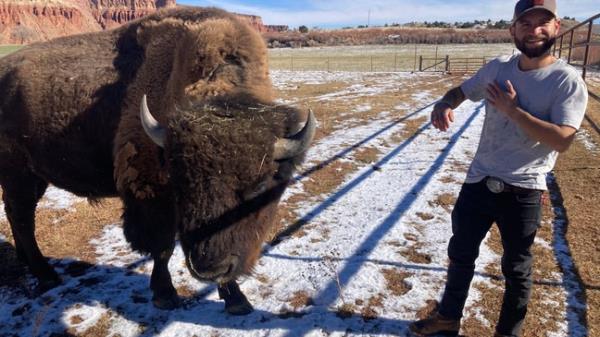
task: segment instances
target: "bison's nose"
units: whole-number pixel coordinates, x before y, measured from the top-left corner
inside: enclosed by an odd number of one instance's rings
[[[188,267],[193,276],[203,281],[226,282],[237,277],[236,272],[238,268],[239,258],[237,255],[230,254],[221,260],[212,259],[208,259],[204,257],[193,259],[191,251],[188,256]]]

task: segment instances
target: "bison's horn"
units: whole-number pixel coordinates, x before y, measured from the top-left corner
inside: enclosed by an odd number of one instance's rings
[[[306,122],[302,130],[292,136],[277,140],[274,147],[274,160],[282,160],[294,157],[305,151],[308,147],[314,136],[316,127],[316,120],[313,112],[309,109],[309,114]]]
[[[166,137],[166,133],[165,128],[161,126],[157,120],[152,116],[148,108],[147,103],[146,95],[143,95],[141,102],[140,109],[140,114],[141,122],[145,132],[151,139],[155,143],[160,147],[164,147]]]

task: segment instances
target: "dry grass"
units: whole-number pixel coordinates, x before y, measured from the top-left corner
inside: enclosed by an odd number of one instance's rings
[[[292,294],[292,295],[288,302],[294,309],[294,310],[305,307],[310,306],[314,304],[313,300],[306,291],[297,291]]]
[[[427,264],[431,263],[432,260],[431,255],[424,253],[420,252],[419,250],[422,246],[418,244],[414,244],[416,245],[410,246],[405,250],[401,250],[399,253],[403,256],[408,259],[409,262],[421,264]]]
[[[0,58],[13,52],[23,47],[20,45],[0,45]]]
[[[559,156],[555,171],[556,178],[567,214],[568,223],[566,237],[569,247],[584,293],[587,304],[586,317],[581,318],[588,324],[589,336],[600,336],[600,282],[597,277],[600,273],[600,227],[597,222],[600,217],[600,209],[598,205],[598,188],[600,184],[600,155],[596,152],[589,152],[581,142],[574,142],[569,150]],[[587,113],[597,125],[600,125],[600,103],[590,99]],[[595,145],[600,149],[600,134],[590,126],[589,122],[584,120],[583,126],[588,132]]]
[[[93,247],[88,243],[91,239],[99,235],[105,224],[119,223],[122,206],[120,199],[106,199],[98,205],[93,205],[83,202],[75,204],[72,210],[63,209],[59,210],[44,208],[36,210],[36,236],[40,249],[48,256],[59,258],[77,257],[78,260],[94,263],[96,256]],[[0,231],[13,245],[12,236],[7,221],[1,221]]]
[[[365,164],[369,164],[373,163],[377,161],[381,154],[380,150],[374,147],[364,147],[366,148],[361,148],[356,151],[354,155],[355,160],[356,160],[360,163]]]
[[[96,255],[95,250],[89,243],[92,238],[98,237],[106,224],[119,223],[122,206],[119,199],[106,199],[101,203],[92,205],[85,202],[76,203],[71,210],[62,209],[58,210],[43,208],[39,208],[36,213],[36,238],[41,251],[45,256],[59,259],[72,258],[79,261],[70,265],[67,269],[67,273],[78,274],[82,273],[92,264],[96,262]],[[0,233],[8,239],[8,243],[0,243],[0,255],[3,262],[0,266],[0,284],[25,287],[26,267],[16,257],[13,238],[8,221],[0,221]]]
[[[110,333],[112,322],[112,316],[111,312],[107,312],[102,315],[96,324],[88,329],[81,333],[77,332],[76,328],[71,328],[66,331],[67,336],[87,337],[91,337],[108,336]],[[72,318],[72,324],[74,319],[76,322],[78,319],[78,315]]]
[[[454,177],[450,176],[443,176],[439,181],[444,184],[449,184],[451,183],[458,184],[461,183],[457,181]]]
[[[353,172],[357,169],[357,165],[352,162],[335,161],[322,169],[314,172],[309,179],[303,182],[305,192],[314,196],[323,196],[330,193],[339,187],[349,173]]]
[[[393,295],[397,296],[401,296],[407,293],[411,288],[410,284],[409,284],[404,280],[412,274],[404,271],[400,271],[393,269],[384,269],[382,272],[384,277],[386,280],[387,289],[390,290]]]
[[[405,121],[402,129],[394,133],[390,138],[391,141],[395,143],[400,143],[410,137],[416,134],[416,133],[422,125],[428,121],[428,117],[420,117],[418,118],[412,118]]]
[[[416,215],[423,220],[426,221],[434,219],[434,216],[431,214],[430,213],[416,212]]]
[[[376,309],[383,307],[383,302],[385,298],[383,294],[379,293],[369,298],[366,306],[361,309],[361,316],[365,321],[372,320],[378,318],[378,312]],[[356,305],[363,305],[362,300],[361,303]]]
[[[514,48],[511,44],[493,44],[487,45],[462,43],[458,45],[446,44],[432,45],[414,44],[408,45],[386,46],[380,41],[377,46],[357,46],[314,48],[278,48],[269,50],[269,63],[271,69],[279,69],[299,71],[313,70],[326,71],[414,71],[418,69],[418,56],[422,55],[426,58],[432,58],[436,56],[441,59],[448,55],[452,58],[462,57],[475,58],[472,62],[481,64],[483,59],[488,59],[496,55],[510,54]],[[282,43],[297,43],[309,45],[301,40],[307,36],[298,35],[295,41],[288,40]],[[443,70],[443,65],[436,70]],[[369,39],[375,38],[371,33]],[[360,30],[362,34],[366,30]]]
[[[425,305],[422,308],[417,311],[416,316],[418,320],[427,318],[429,317],[438,310],[439,304],[436,300],[427,300]]]
[[[341,317],[339,318],[346,319],[352,317],[355,313],[356,309],[355,305],[347,303],[345,303],[341,305],[341,306],[337,308],[336,312],[336,316]]]
[[[441,206],[443,208],[448,212],[451,212],[456,200],[456,196],[454,194],[450,193],[444,193],[442,194],[437,196],[436,200],[432,201],[429,201],[430,206],[435,207]]]

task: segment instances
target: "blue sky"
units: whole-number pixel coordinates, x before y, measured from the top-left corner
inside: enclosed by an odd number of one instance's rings
[[[312,27],[331,28],[362,25],[378,25],[416,21],[443,21],[447,22],[481,20],[490,19],[494,20],[511,19],[514,0],[373,0],[366,1],[336,0],[317,1],[313,0],[286,1],[262,0],[247,1],[235,0],[218,1],[209,0],[177,0],[177,3],[198,6],[212,6],[235,12],[261,16],[265,24],[282,24],[295,28],[301,25]],[[600,0],[558,0],[559,16],[575,17],[580,20],[586,19],[600,12]]]

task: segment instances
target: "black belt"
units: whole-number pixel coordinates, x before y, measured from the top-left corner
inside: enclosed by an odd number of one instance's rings
[[[498,178],[489,176],[484,178],[484,182],[489,190],[494,193],[527,193],[535,190],[516,186],[508,184]]]

